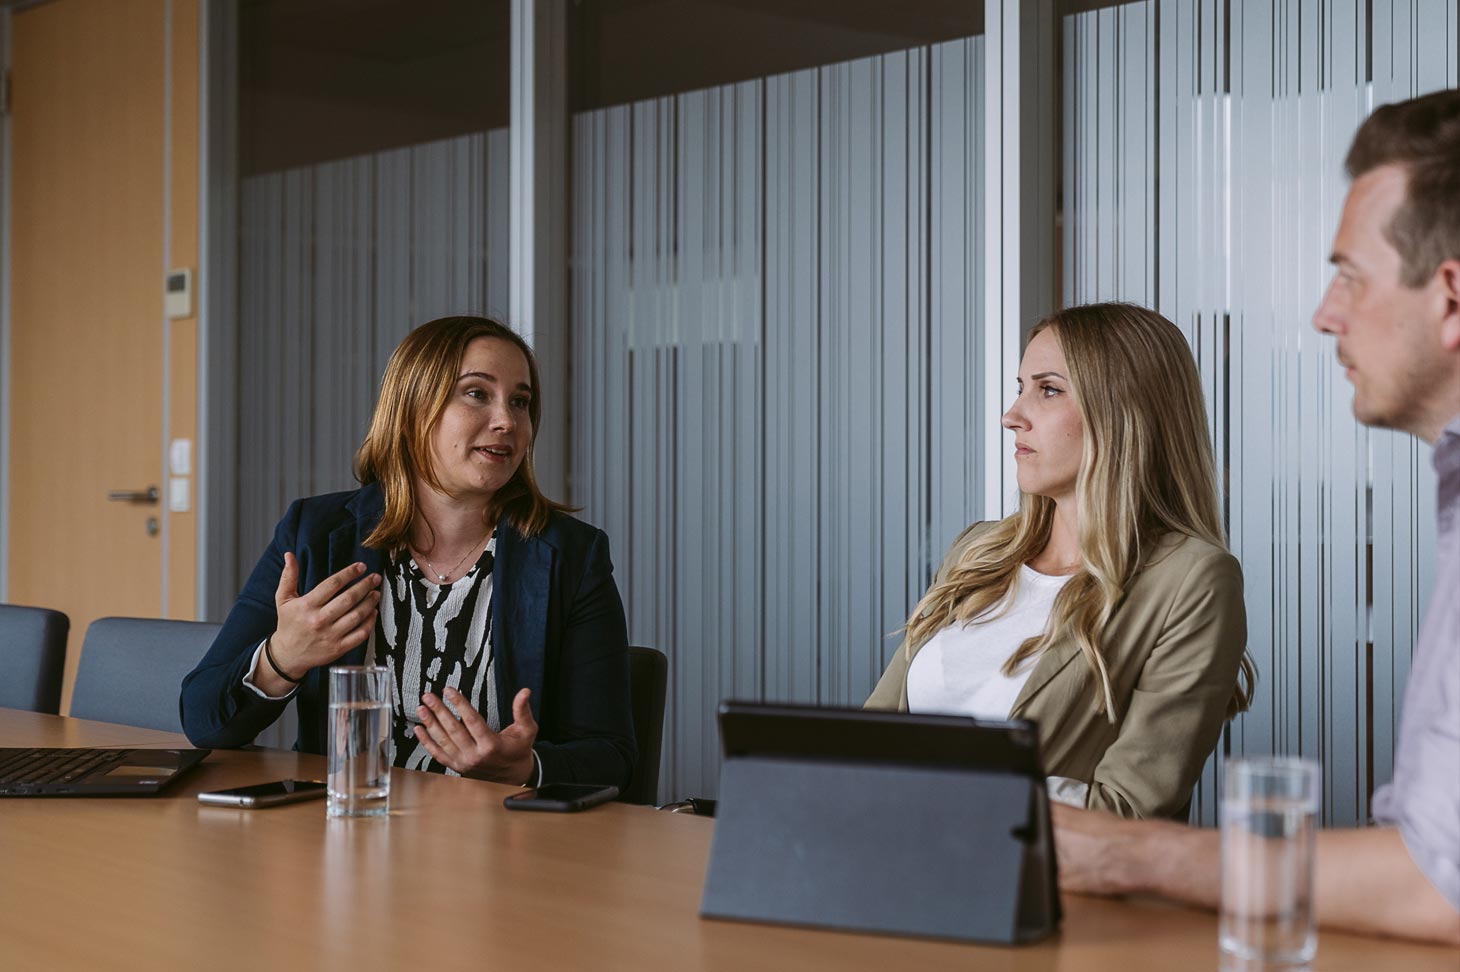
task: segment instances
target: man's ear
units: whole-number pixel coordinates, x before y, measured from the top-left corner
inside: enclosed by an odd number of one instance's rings
[[[1436,270],[1435,279],[1440,286],[1440,296],[1445,302],[1440,328],[1440,338],[1443,349],[1450,352],[1460,352],[1460,258],[1443,261]]]

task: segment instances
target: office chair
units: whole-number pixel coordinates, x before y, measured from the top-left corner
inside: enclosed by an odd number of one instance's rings
[[[12,708],[51,714],[59,712],[69,619],[61,612],[42,608],[0,605],[0,664],[6,675],[0,682],[0,707]]]
[[[103,618],[91,623],[85,637],[69,712],[69,716],[182,733],[179,711],[179,698],[182,679],[204,655],[222,626],[217,624],[153,619]]]
[[[630,646],[631,703],[638,753],[637,767],[629,785],[619,797],[621,802],[652,805],[656,802],[660,767],[667,681],[668,660],[664,654],[652,648]]]

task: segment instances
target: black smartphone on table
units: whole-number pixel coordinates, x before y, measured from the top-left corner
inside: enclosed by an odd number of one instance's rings
[[[200,793],[197,800],[203,804],[244,808],[266,807],[304,801],[326,796],[327,784],[319,781],[290,779],[254,785]]]
[[[610,785],[562,783],[551,783],[504,798],[504,805],[507,809],[558,812],[577,812],[611,801],[619,795],[619,787]]]

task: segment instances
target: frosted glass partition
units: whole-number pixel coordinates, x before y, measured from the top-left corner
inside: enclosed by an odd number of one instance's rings
[[[432,318],[454,313],[504,313],[507,305],[507,254],[508,133],[492,131],[242,179],[240,188],[238,577],[246,579],[288,503],[298,497],[354,487],[351,459],[366,431],[388,355],[411,328]],[[289,746],[295,738],[291,714],[260,736],[260,743]]]
[[[1250,649],[1261,672],[1256,705],[1232,726],[1218,754],[1284,752],[1314,757],[1324,763],[1326,821],[1346,825],[1367,819],[1372,788],[1390,777],[1402,688],[1431,581],[1435,485],[1427,448],[1406,435],[1364,429],[1350,416],[1351,391],[1335,364],[1332,340],[1311,330],[1311,316],[1331,275],[1326,261],[1346,186],[1340,163],[1355,129],[1373,106],[1457,84],[1457,12],[1449,0],[1338,0],[1320,6],[1298,0],[1146,0],[1064,18],[1064,288],[1067,302],[1123,298],[1156,306],[1186,331],[1201,368],[1219,463],[1225,468],[1229,533],[1245,574]],[[1200,819],[1214,821],[1219,768],[1214,757],[1196,797]]]
[[[725,697],[860,705],[898,642],[897,631],[951,537],[972,518],[983,420],[975,411],[981,280],[981,39],[970,39],[581,114],[574,119],[573,330],[573,500],[610,535],[633,640],[668,653],[671,677],[662,795],[713,795],[719,768],[715,708]]]

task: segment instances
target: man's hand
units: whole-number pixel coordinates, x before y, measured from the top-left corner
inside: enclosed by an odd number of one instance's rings
[[[447,688],[444,694],[461,717],[454,716],[441,698],[429,693],[422,696],[422,704],[416,711],[423,724],[414,728],[414,734],[435,760],[466,777],[515,784],[531,783],[536,764],[532,749],[538,729],[529,705],[530,690],[524,688],[517,693],[513,703],[513,723],[499,732],[494,732],[476,709],[455,688]]]
[[[1132,889],[1124,876],[1129,866],[1120,859],[1129,835],[1122,826],[1125,822],[1110,814],[1051,803],[1051,809],[1061,890],[1080,894],[1113,895],[1126,893]]]
[[[1216,908],[1220,892],[1220,845],[1218,833],[1164,821],[1122,819],[1106,812],[1051,805],[1061,890],[1068,892],[1097,895],[1116,895],[1153,892],[1173,897],[1186,902]]]

